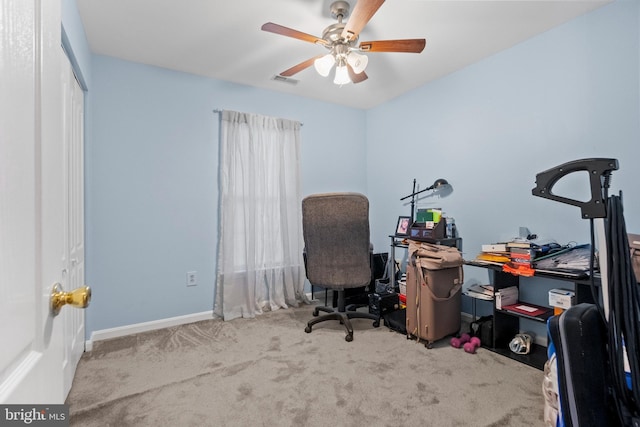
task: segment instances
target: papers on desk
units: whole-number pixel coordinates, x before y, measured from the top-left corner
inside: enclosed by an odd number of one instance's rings
[[[590,269],[591,244],[585,244],[562,250],[547,256],[536,258],[534,262],[534,268],[537,270],[542,270],[576,272],[586,272]]]
[[[470,287],[464,292],[468,296],[474,298],[486,300],[493,300],[494,296],[494,289],[492,285],[475,285]]]

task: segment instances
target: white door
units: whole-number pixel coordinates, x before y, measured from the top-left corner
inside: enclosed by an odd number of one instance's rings
[[[65,157],[64,173],[65,177],[65,244],[63,278],[63,287],[70,291],[84,286],[84,163],[84,93],[77,80],[67,56],[61,51],[62,56],[63,113]],[[84,310],[66,309],[60,312],[63,328],[64,356],[63,360],[64,382],[64,392],[66,397],[70,389],[77,365],[84,351],[85,339],[85,331]]]
[[[45,404],[63,403],[66,395],[63,368],[65,349],[63,316],[52,316],[49,305],[53,283],[65,283],[66,254],[65,241],[66,204],[65,197],[65,147],[63,142],[61,26],[60,0],[0,0],[0,283],[0,338],[4,344],[0,356],[0,403]],[[63,312],[76,309],[63,308]]]

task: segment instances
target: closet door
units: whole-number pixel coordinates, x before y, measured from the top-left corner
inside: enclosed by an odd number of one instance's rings
[[[65,53],[61,51],[62,57],[62,66],[64,147],[65,163],[64,167],[65,185],[65,242],[63,278],[63,288],[69,290],[78,289],[85,286],[84,217],[84,93],[74,73],[71,65]],[[64,392],[66,396],[70,390],[77,365],[84,350],[85,344],[85,310],[63,309],[59,315],[63,324],[64,355],[63,360],[64,382]]]

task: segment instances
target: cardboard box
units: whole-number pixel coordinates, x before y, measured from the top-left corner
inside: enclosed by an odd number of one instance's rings
[[[510,286],[512,287],[503,288],[495,292],[494,297],[495,295],[495,305],[496,309],[502,309],[503,306],[514,304],[518,302],[518,286]]]
[[[575,292],[571,290],[558,288],[549,290],[549,305],[560,308],[567,309],[574,305],[576,301],[575,296]]]

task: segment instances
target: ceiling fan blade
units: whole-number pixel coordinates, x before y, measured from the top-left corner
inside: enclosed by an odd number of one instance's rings
[[[326,45],[329,43],[325,40],[309,34],[302,32],[277,24],[270,22],[264,24],[261,28],[264,32],[265,31],[294,38],[304,41],[317,44]]]
[[[422,52],[426,44],[426,39],[406,39],[404,40],[394,40],[372,41],[360,42],[359,49],[364,52],[397,52],[420,53]]]
[[[286,70],[279,74],[281,76],[289,77],[300,72],[313,65],[315,60],[324,56],[325,55],[318,55],[314,57],[300,63]]]
[[[347,67],[349,76],[351,80],[354,84],[359,83],[367,79],[368,77],[364,71],[358,74],[356,74],[351,65],[347,63]]]
[[[341,35],[345,39],[352,40],[357,37],[368,22],[386,0],[358,0]]]

